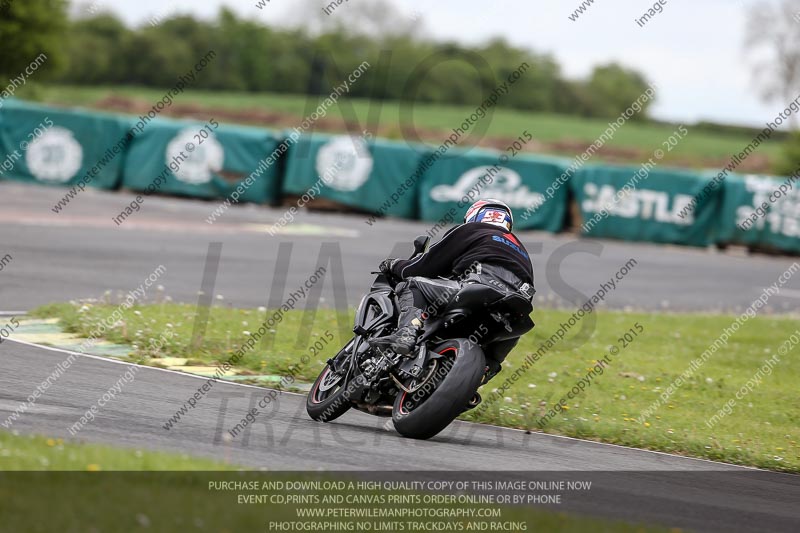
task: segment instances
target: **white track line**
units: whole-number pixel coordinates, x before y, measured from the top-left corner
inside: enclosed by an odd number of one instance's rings
[[[9,337],[4,340],[14,342],[48,351],[69,354],[112,363],[138,367],[144,369],[159,371],[202,380],[207,381],[210,377],[168,369],[144,365],[137,364],[106,357],[72,351],[64,349],[42,345]],[[271,390],[264,387],[228,381],[219,379],[214,380],[219,382],[243,387],[254,388],[260,390]],[[294,393],[273,389],[283,393],[303,395],[305,394]]]
[[[688,461],[699,461],[736,468],[777,474],[796,475],[791,473],[771,471],[759,468],[716,461],[700,458],[690,457],[658,451],[637,448],[621,445],[605,443],[571,437],[540,432],[531,432],[530,435],[575,441],[592,445],[619,448],[636,452],[654,454],[676,458]],[[122,361],[105,357],[71,351],[60,348],[45,346],[34,343],[8,338],[6,340],[48,351],[69,354],[122,365],[135,366],[140,368],[164,372],[206,381],[210,378],[194,374]],[[227,385],[251,388],[259,390],[275,390],[282,394],[286,394],[298,396],[306,396],[306,393],[298,393],[234,382],[223,380],[215,380]],[[459,420],[460,423],[477,425],[488,428],[493,428],[507,431],[526,432],[525,430]]]

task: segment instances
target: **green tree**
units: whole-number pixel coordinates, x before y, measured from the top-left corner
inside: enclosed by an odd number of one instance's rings
[[[219,23],[203,21],[187,15],[178,15],[169,18],[154,26],[147,24],[135,31],[132,45],[127,51],[129,62],[135,75],[141,84],[168,87],[173,86],[178,76],[192,70],[197,61],[209,51],[214,50],[218,55],[211,66],[197,75],[193,88],[217,89],[233,88],[238,90],[244,88],[237,73],[232,69],[229,60],[219,58],[230,58],[230,39],[223,40],[219,38]]]
[[[67,26],[67,0],[11,0],[0,6],[0,45],[3,51],[0,55],[0,76],[6,80],[18,76],[42,53],[47,57],[46,66],[39,69],[36,74],[37,78],[53,74],[63,65],[64,51],[63,41]]]
[[[522,74],[513,85],[509,87],[509,94],[502,96],[499,106],[539,111],[552,111],[556,109],[559,93],[558,88],[561,78],[561,73],[558,64],[551,56],[537,54],[527,50],[511,46],[504,39],[494,39],[477,52],[493,67],[497,82],[501,84],[507,81],[510,75],[516,71]]]
[[[415,57],[411,58],[411,63],[406,65],[396,62],[393,67],[400,69],[405,79],[401,88],[403,99],[431,103],[478,104],[482,101],[484,93],[490,93],[495,83],[494,71],[487,62],[481,59],[476,60],[474,52],[455,43],[447,43],[423,51],[419,49]]]
[[[617,116],[624,111],[646,91],[649,85],[642,75],[635,71],[627,69],[615,63],[596,67],[586,85],[589,93],[590,103],[590,108],[586,114],[590,116],[597,116],[612,117]],[[641,112],[634,116],[632,120],[641,120],[646,117],[647,109],[652,102],[650,100],[644,104]]]
[[[166,88],[174,85],[178,76],[192,69],[197,60],[196,53],[186,41],[170,39],[167,33],[154,28],[150,28],[136,33],[132,37],[124,61],[127,71],[127,79],[125,83]],[[212,68],[199,74],[193,88],[202,86],[206,72],[212,72]]]
[[[516,70],[522,74],[497,103],[499,107],[596,116],[615,116],[624,110],[646,90],[648,84],[639,73],[614,64],[597,67],[588,81],[567,80],[554,57],[512,45],[500,38],[479,46],[453,42],[438,42],[420,35],[422,21],[388,9],[392,5],[382,0],[364,6],[342,5],[338,16],[328,16],[311,0],[302,5],[314,6],[314,12],[308,12],[303,24],[293,29],[267,26],[255,20],[237,16],[231,9],[221,8],[215,19],[207,20],[188,15],[174,15],[154,25],[148,22],[130,29],[111,13],[98,13],[93,10],[69,24],[67,39],[62,40],[71,64],[60,81],[79,84],[130,84],[165,88],[173,85],[176,78],[193,67],[199,58],[212,49],[216,54],[212,65],[198,76],[192,88],[201,89],[324,95],[366,60],[371,65],[350,88],[349,97],[382,100],[410,100],[435,104],[476,105],[497,85],[507,81]],[[10,5],[21,7],[23,0],[12,0]]]
[[[216,59],[219,63],[219,69],[224,71],[227,89],[255,91],[267,89],[270,85],[270,62],[264,61],[262,56],[270,46],[271,38],[269,29],[252,21],[240,21],[230,9],[222,8],[218,18],[218,38],[215,44]]]
[[[323,93],[327,94],[331,88],[337,85],[362,63],[366,59],[372,66],[376,63],[378,55],[378,48],[375,41],[362,35],[351,35],[343,30],[339,30],[321,35],[315,38],[312,45],[313,57],[308,58],[308,65],[315,61],[319,63],[320,71],[317,75],[324,73],[326,80],[324,84],[315,83],[315,79],[310,80],[311,87],[319,87]],[[357,83],[352,85],[350,96],[368,96],[371,85],[369,80],[373,75],[368,69]],[[306,67],[305,75],[313,75]]]
[[[122,21],[110,13],[101,13],[94,16],[73,21],[70,27],[66,41],[69,68],[65,70],[60,80],[72,83],[89,85],[121,83],[128,80],[127,66],[121,58],[125,56],[125,51],[130,45],[131,34]]]

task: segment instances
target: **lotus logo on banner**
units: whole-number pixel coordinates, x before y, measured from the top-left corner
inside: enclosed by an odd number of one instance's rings
[[[368,180],[373,167],[373,160],[367,144],[362,137],[339,136],[332,139],[318,150],[316,162],[316,170],[318,174],[328,186],[334,189],[347,192],[356,190]]]
[[[505,167],[482,166],[471,169],[461,175],[454,185],[439,185],[432,188],[430,192],[431,199],[437,202],[459,202],[466,204],[481,197],[490,197],[503,201],[513,208],[522,208],[540,204],[544,202],[544,196],[539,193],[532,191],[522,183],[522,178],[519,173],[512,169]]]
[[[83,158],[83,149],[70,130],[55,125],[29,144],[26,153],[26,163],[31,174],[40,181],[59,183],[67,182],[75,176],[82,166]]]
[[[177,170],[173,169],[173,173],[177,179],[186,183],[197,185],[209,182],[215,173],[222,170],[224,158],[224,149],[214,136],[210,135],[200,144],[196,144],[197,130],[192,128],[187,128],[176,135],[166,147],[166,164],[170,165],[174,160],[178,166]]]

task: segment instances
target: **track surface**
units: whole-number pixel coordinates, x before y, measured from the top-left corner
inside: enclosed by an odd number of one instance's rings
[[[322,425],[307,419],[303,397],[284,393],[253,427],[231,442],[223,437],[263,395],[265,390],[220,383],[170,431],[162,426],[204,381],[190,376],[145,368],[78,436],[86,441],[189,453],[248,466],[275,469],[617,472],[613,485],[593,491],[592,497],[575,501],[565,510],[702,530],[795,530],[800,518],[800,478],[625,448],[458,422],[431,442],[415,442],[398,437],[383,419],[352,412],[332,424]],[[370,228],[361,216],[302,214],[288,228],[291,232],[271,238],[264,232],[285,210],[249,207],[231,209],[213,226],[204,221],[217,203],[148,197],[142,210],[118,228],[111,220],[134,196],[130,194],[86,191],[59,215],[50,210],[64,190],[0,183],[0,258],[9,253],[13,259],[0,270],[0,311],[24,310],[53,301],[100,296],[107,290],[127,292],[139,286],[160,263],[168,269],[158,282],[175,301],[196,302],[209,243],[221,241],[223,248],[214,292],[230,305],[251,307],[266,305],[273,283],[291,292],[316,269],[321,246],[328,242],[340,248],[347,305],[355,305],[370,282],[369,272],[378,261],[431,226],[423,223],[385,220]],[[683,310],[734,310],[744,308],[795,261],[780,257],[743,257],[710,251],[612,242],[577,241],[572,237],[529,232],[520,235],[534,258],[540,302],[559,304],[580,300],[571,289],[590,296],[632,257],[640,264],[607,297],[608,307]],[[71,437],[67,429],[119,379],[127,368],[119,363],[82,356],[13,427],[22,432]],[[0,344],[0,418],[1,422],[67,357],[65,353],[10,341]],[[794,279],[769,303],[777,313],[798,311],[800,279]],[[285,276],[274,276],[281,243],[293,243],[290,266]],[[334,284],[326,278],[322,293],[324,305],[334,305]],[[570,248],[585,252],[569,255],[559,267],[558,256]]]
[[[172,429],[166,431],[162,425],[205,380],[189,376],[142,367],[128,385],[76,436],[87,441],[188,453],[253,467],[286,470],[446,470],[469,471],[480,480],[481,471],[507,471],[507,479],[523,476],[520,472],[571,471],[580,479],[595,479],[593,490],[583,495],[570,497],[556,509],[708,531],[795,531],[800,517],[800,477],[754,471],[710,462],[563,438],[459,422],[431,441],[420,442],[404,439],[383,426],[387,420],[352,411],[332,424],[315,423],[304,414],[304,396],[283,393],[246,433],[232,440],[221,438],[264,394],[266,390],[220,383]],[[127,372],[129,365],[88,357],[81,357],[13,427],[21,431],[70,438],[68,428]],[[4,371],[0,375],[0,414],[4,419],[68,354],[9,341],[0,345]],[[615,471],[593,477],[591,471]]]
[[[230,209],[212,226],[205,219],[219,203],[149,197],[139,211],[118,227],[112,220],[136,195],[86,190],[58,214],[50,211],[65,189],[5,183],[0,184],[0,257],[10,253],[15,260],[0,273],[0,310],[25,310],[51,301],[100,296],[107,290],[128,292],[138,286],[161,263],[168,269],[159,282],[176,301],[196,302],[209,243],[222,242],[222,253],[214,292],[223,296],[225,302],[238,307],[266,306],[272,285],[284,286],[286,296],[272,296],[280,303],[316,270],[323,242],[340,248],[343,273],[337,279],[333,265],[321,289],[325,305],[335,305],[333,283],[345,292],[348,306],[355,306],[373,279],[369,274],[382,258],[395,254],[407,256],[414,236],[426,233],[433,224],[385,219],[372,226],[366,225],[364,216],[302,213],[282,234],[271,237],[265,232],[286,210],[247,206]],[[699,249],[606,241],[577,240],[573,235],[556,236],[537,232],[521,232],[520,237],[531,253],[536,273],[537,303],[565,305],[584,301],[612,277],[631,257],[639,263],[606,297],[608,307],[706,311],[743,309],[794,262],[793,258],[761,256],[745,257]],[[800,310],[800,275],[768,303],[775,313]],[[275,274],[281,243],[292,245],[288,274]]]

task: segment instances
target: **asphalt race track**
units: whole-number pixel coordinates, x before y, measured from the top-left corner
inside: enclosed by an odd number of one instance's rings
[[[265,394],[266,390],[221,382],[169,431],[162,426],[205,379],[141,366],[134,379],[77,434],[81,440],[186,453],[252,467],[285,470],[367,470],[470,471],[473,479],[483,471],[505,471],[507,479],[524,478],[524,471],[542,473],[558,471],[574,474],[577,479],[593,479],[594,488],[587,494],[567,500],[560,510],[704,530],[732,531],[745,530],[795,531],[800,515],[800,477],[734,467],[711,462],[539,434],[459,422],[429,442],[406,440],[384,426],[387,420],[352,411],[331,424],[319,424],[305,416],[304,395],[284,394],[244,433],[233,440],[223,436]],[[131,367],[127,364],[83,356],[14,425],[14,429],[70,439],[69,427]],[[4,370],[0,375],[0,414],[4,419],[69,353],[10,341],[0,345]]]
[[[426,233],[434,224],[385,219],[372,226],[365,224],[366,216],[304,213],[272,238],[266,231],[286,210],[247,206],[230,209],[212,225],[205,220],[219,203],[168,198],[148,197],[140,210],[118,227],[112,220],[136,195],[85,190],[58,215],[50,209],[64,195],[64,189],[0,183],[0,256],[10,254],[14,261],[0,273],[0,311],[25,310],[54,301],[100,296],[107,290],[126,292],[135,288],[161,263],[168,269],[159,281],[169,296],[178,301],[197,302],[209,244],[215,242],[223,243],[214,293],[222,295],[225,302],[239,308],[267,305],[273,284],[288,293],[299,286],[321,264],[330,264],[330,273],[322,288],[323,305],[343,305],[341,294],[345,292],[348,306],[355,306],[373,279],[369,274],[385,256],[409,254],[414,236]],[[522,231],[519,235],[532,257],[536,273],[537,302],[558,305],[582,304],[632,258],[638,263],[605,299],[609,307],[657,310],[732,311],[744,308],[794,262],[792,258],[760,256],[746,257],[701,249],[578,239],[574,236]],[[800,279],[792,279],[768,305],[775,313],[800,309]],[[340,290],[340,302],[334,302],[334,285]],[[279,304],[286,296],[271,296]],[[285,267],[275,274],[279,262]]]
[[[283,393],[257,422],[234,440],[225,435],[265,393],[264,389],[221,382],[169,431],[163,426],[205,379],[143,366],[129,384],[76,437],[85,441],[186,453],[251,467],[287,470],[396,470],[488,472],[505,470],[511,479],[533,473],[560,472],[596,478],[596,489],[555,509],[700,530],[736,531],[743,530],[796,531],[800,518],[800,476],[769,473],[699,460],[539,434],[458,422],[429,442],[401,439],[383,419],[352,412],[329,425],[312,422],[305,413],[303,396]],[[49,210],[64,190],[5,184],[0,185],[0,254],[13,256],[0,273],[0,312],[23,311],[44,303],[102,295],[107,290],[129,292],[161,263],[168,269],[159,282],[174,300],[196,302],[210,242],[223,243],[214,293],[230,305],[254,307],[267,303],[281,243],[294,242],[288,270],[276,282],[290,292],[315,270],[323,242],[339,246],[347,303],[354,306],[370,282],[368,272],[399,243],[407,242],[430,227],[422,223],[383,221],[370,228],[359,215],[302,214],[281,236],[271,237],[265,232],[285,211],[251,207],[232,209],[212,226],[204,220],[217,204],[149,197],[140,211],[118,228],[111,220],[133,196],[129,194],[86,191],[59,215]],[[639,263],[607,298],[609,307],[684,310],[734,310],[746,306],[794,261],[785,257],[742,257],[728,253],[612,242],[593,242],[538,233],[520,234],[534,258],[540,301],[563,305],[578,292],[591,295],[632,257]],[[20,432],[70,438],[69,427],[131,367],[127,364],[81,355],[74,364],[12,427]],[[4,420],[69,355],[62,351],[10,341],[0,344],[0,420]],[[800,298],[800,281],[792,279],[777,298],[776,312],[796,311]],[[334,305],[336,283],[325,281],[322,305]],[[560,266],[558,256],[573,250]]]

